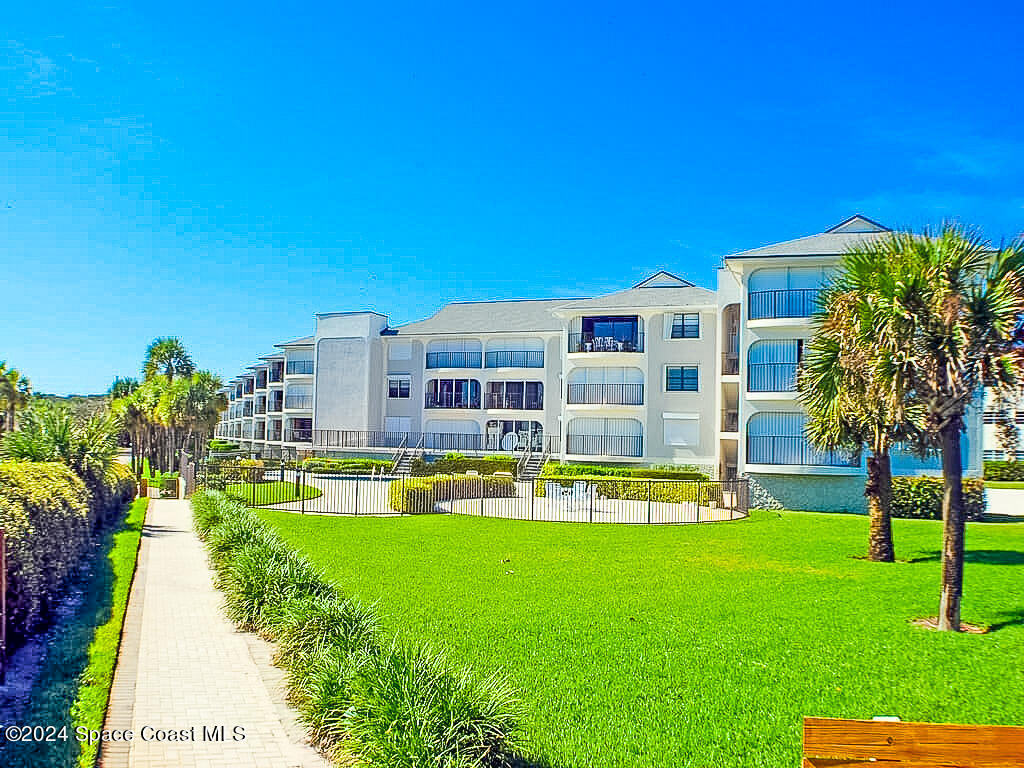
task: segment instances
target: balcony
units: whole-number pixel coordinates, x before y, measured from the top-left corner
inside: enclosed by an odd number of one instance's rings
[[[428,409],[480,409],[480,399],[478,394],[474,397],[460,393],[450,392],[427,393],[425,397],[425,403],[424,407]]]
[[[799,465],[812,466],[859,467],[859,456],[846,451],[820,451],[812,447],[803,436],[757,436],[747,434],[747,463],[773,465]]]
[[[525,396],[521,393],[488,393],[486,397],[486,408],[491,409],[536,410],[543,410],[543,400],[542,396]]]
[[[253,408],[251,403],[246,403],[243,409],[241,414],[243,418],[248,418],[253,416]]]
[[[544,368],[544,351],[487,351],[485,357],[485,367],[490,368]]]
[[[281,412],[282,408],[282,400],[281,396],[276,398],[269,398],[267,406],[267,411],[271,413],[277,413]]]
[[[306,395],[290,394],[285,396],[284,404],[286,409],[293,410],[311,410],[313,406],[313,395]]]
[[[567,390],[567,404],[576,404],[605,405],[643,405],[644,399],[644,384],[575,384],[569,383]]]
[[[722,426],[721,428],[723,432],[734,433],[739,431],[738,428],[739,423],[738,410],[734,409],[723,409],[722,414]]]
[[[644,333],[637,333],[621,338],[613,336],[599,336],[586,333],[570,333],[568,341],[568,353],[575,353],[614,352],[642,353],[644,349]]]
[[[269,383],[279,383],[283,381],[284,367],[282,363],[276,363],[269,369]]]
[[[255,387],[258,391],[266,388],[268,379],[267,371],[261,371],[257,373]]]
[[[277,442],[282,440],[282,430],[279,424],[276,428],[272,425],[267,431],[267,435],[266,439],[269,441],[273,441]]]
[[[792,392],[796,391],[798,364],[793,362],[786,363],[748,363],[748,392]]]
[[[313,375],[313,360],[293,360],[286,363],[286,375]]]
[[[769,319],[803,318],[811,316],[816,309],[818,304],[817,300],[821,289],[794,289],[759,291],[748,293],[748,315],[750,320]]]
[[[244,386],[244,395],[252,395],[254,392],[254,379],[247,379]]]
[[[261,400],[256,403],[255,412],[258,415],[265,414],[267,411],[267,404],[265,400]]]
[[[572,455],[643,457],[643,436],[583,435],[570,433],[567,437],[566,446],[566,453]]]
[[[739,375],[739,357],[737,352],[730,352],[722,354],[722,375]]]
[[[285,430],[284,442],[293,443],[312,443],[312,428],[289,428]]]
[[[481,352],[428,352],[426,355],[426,369],[449,368],[482,368],[482,356]]]

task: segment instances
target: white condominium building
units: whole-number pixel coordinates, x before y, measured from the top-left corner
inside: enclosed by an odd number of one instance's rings
[[[230,404],[216,433],[260,455],[392,455],[400,449],[438,455],[448,452],[519,454],[524,451],[560,461],[696,465],[716,477],[750,476],[756,502],[825,510],[863,510],[864,457],[813,450],[804,437],[805,417],[796,396],[796,371],[808,337],[817,295],[847,249],[889,231],[866,217],[854,216],[823,233],[725,256],[713,291],[663,271],[626,290],[591,298],[449,303],[428,319],[391,328],[386,315],[365,311],[318,314],[313,335],[281,344],[228,384]],[[971,416],[963,442],[967,474],[981,472],[981,410]],[[893,461],[896,474],[933,472],[939,463],[899,453]]]

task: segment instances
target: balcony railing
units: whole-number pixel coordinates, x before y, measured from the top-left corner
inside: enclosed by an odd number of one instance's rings
[[[797,363],[749,363],[748,368],[748,392],[791,392],[796,390],[797,376]]]
[[[313,395],[297,395],[291,394],[286,396],[284,401],[286,409],[310,410],[313,406]]]
[[[601,455],[627,457],[643,457],[643,436],[586,435],[568,434],[566,445],[566,453],[574,455]]]
[[[282,430],[278,429],[274,430],[268,430],[266,439],[269,441],[280,441],[282,437]]]
[[[267,411],[267,406],[266,402],[257,402],[255,409],[255,414],[265,414]]]
[[[267,372],[262,372],[257,375],[256,380],[255,386],[257,390],[261,389],[265,389],[267,385]]]
[[[759,436],[747,435],[747,463],[775,465],[792,465],[854,467],[859,466],[859,456],[846,451],[820,451],[814,448],[801,436]]]
[[[271,398],[268,402],[267,408],[268,412],[274,413],[281,412],[283,403],[281,398]]]
[[[485,364],[487,368],[506,368],[510,367],[521,368],[544,368],[544,351],[487,351],[485,357]]]
[[[254,383],[252,379],[246,381],[244,388],[244,392],[247,396],[253,394],[254,390]]]
[[[475,397],[467,397],[450,392],[437,394],[427,393],[425,397],[425,408],[432,409],[476,409],[480,408],[480,401],[479,396]]]
[[[732,409],[723,409],[722,414],[722,432],[738,432],[739,426],[738,410]]]
[[[308,443],[312,442],[312,428],[289,428],[285,430],[285,442],[304,443]]]
[[[543,410],[543,398],[534,396],[525,396],[521,394],[508,395],[510,394],[488,393],[486,397],[486,408],[491,409]]]
[[[269,382],[274,383],[279,383],[283,381],[284,367],[279,365],[271,368],[269,372]]]
[[[286,368],[287,375],[313,375],[313,360],[295,360],[293,361],[287,361]]]
[[[815,310],[820,289],[786,289],[751,292],[748,297],[748,314],[750,320],[765,319],[794,318],[809,317]]]
[[[624,405],[642,405],[644,400],[644,384],[575,384],[569,383],[567,390],[567,404]]]
[[[253,409],[251,403],[247,403],[245,408],[243,408],[242,415],[243,418],[253,417]]]
[[[426,369],[447,368],[481,368],[482,362],[482,354],[479,352],[428,352],[426,355]]]
[[[644,333],[637,333],[631,338],[623,339],[579,333],[570,333],[568,340],[568,353],[614,352],[644,352]]]
[[[522,449],[522,440],[532,440],[532,449],[537,452],[546,449],[551,452],[557,452],[559,448],[559,439],[557,435],[544,436],[541,432],[517,436],[514,447],[508,448],[507,435],[490,434],[492,435],[431,432],[364,431],[342,430],[314,430],[315,448],[336,449],[398,448],[402,445],[421,445],[431,451],[508,452]]]
[[[739,359],[738,354],[733,352],[734,353],[724,353],[722,357],[722,375],[738,375],[739,371]]]

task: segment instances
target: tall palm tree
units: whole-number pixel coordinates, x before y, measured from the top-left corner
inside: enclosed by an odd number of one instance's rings
[[[177,376],[190,376],[196,368],[181,339],[173,337],[159,337],[152,342],[147,349],[143,367],[144,379],[149,380],[161,374],[165,376],[169,384]]]
[[[108,395],[113,399],[123,398],[128,396],[139,387],[139,383],[136,379],[128,377],[116,377],[108,391]]]
[[[875,256],[849,256],[848,268],[873,273],[871,293],[861,322],[871,329],[875,342],[874,356],[889,356],[888,375],[894,387],[899,381],[924,408],[922,447],[930,445],[941,448],[944,485],[943,504],[942,584],[938,625],[941,630],[959,631],[962,598],[965,525],[962,479],[961,439],[967,411],[985,385],[1004,392],[1014,389],[1022,372],[1020,351],[1021,319],[1024,309],[1024,240],[994,251],[979,235],[949,223],[936,236],[916,236],[911,233],[895,233],[878,245],[884,263],[880,266]]]
[[[16,426],[16,413],[29,405],[31,398],[31,388],[29,380],[15,369],[7,366],[5,361],[0,361],[0,407],[2,407],[3,423],[0,427],[0,435],[4,431],[13,431]]]
[[[822,294],[820,311],[815,315],[816,333],[806,346],[798,380],[801,401],[808,415],[807,436],[812,445],[823,450],[845,449],[858,452],[866,445],[868,450],[865,492],[870,520],[868,559],[881,562],[893,562],[895,558],[890,511],[892,475],[891,470],[891,450],[899,443],[917,434],[923,409],[908,398],[904,382],[891,371],[889,355],[876,355],[869,309],[873,271],[843,269],[839,276]],[[878,268],[884,265],[883,254],[869,246],[846,259],[873,260]]]

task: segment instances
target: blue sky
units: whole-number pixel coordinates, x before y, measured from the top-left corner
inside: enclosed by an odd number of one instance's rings
[[[855,5],[518,3],[499,7],[380,3],[64,3],[13,3],[0,32],[0,159],[0,261],[5,279],[0,311],[0,356],[28,373],[38,391],[103,392],[116,374],[136,374],[145,345],[156,335],[180,335],[203,366],[229,375],[277,342],[312,332],[313,312],[370,308],[390,314],[393,324],[421,318],[448,300],[588,295],[629,285],[661,267],[711,287],[721,254],[823,230],[856,211],[893,225],[919,227],[957,216],[996,240],[1024,231],[1024,135],[1020,4],[863,3]]]

